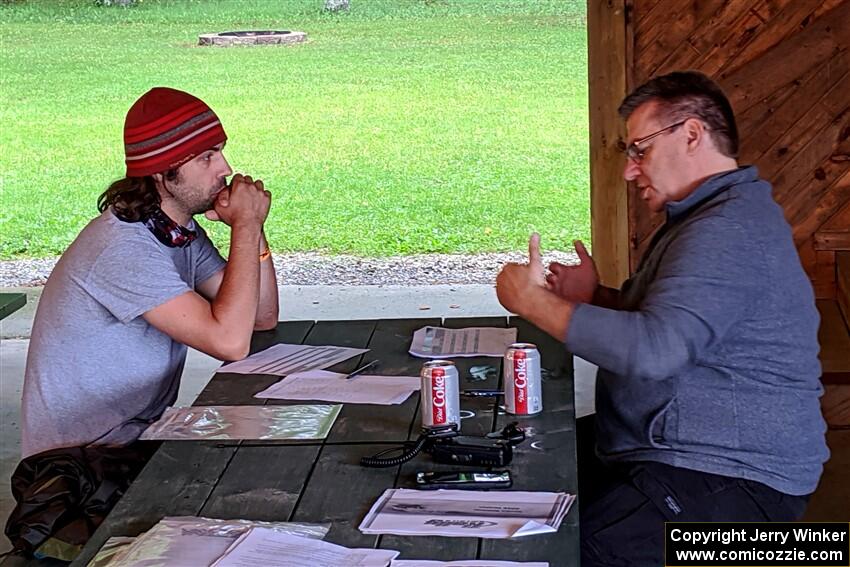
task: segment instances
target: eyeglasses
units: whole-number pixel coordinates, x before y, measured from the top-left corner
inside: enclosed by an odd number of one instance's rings
[[[658,136],[683,124],[690,118],[685,119],[680,121],[659,130],[642,138],[636,139],[632,143],[625,147],[620,147],[627,157],[637,163],[641,162],[650,146],[642,148],[638,146],[657,137]]]

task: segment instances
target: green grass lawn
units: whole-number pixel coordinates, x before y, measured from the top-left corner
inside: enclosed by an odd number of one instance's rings
[[[569,248],[573,238],[589,238],[588,138],[585,1],[581,0],[352,0],[349,14],[324,14],[324,0],[145,0],[131,9],[96,7],[92,1],[31,0],[0,5],[0,258],[37,257],[61,253],[96,212],[96,198],[112,180],[123,177],[122,124],[131,103],[151,86],[166,85],[192,92],[209,103],[221,118],[230,137],[225,153],[235,169],[264,179],[274,198],[266,230],[274,250],[383,255],[432,252],[466,253],[524,249],[529,231],[541,231],[545,248]],[[309,43],[286,47],[198,47],[198,34],[241,29],[290,29],[308,32]],[[215,241],[226,248],[228,232],[219,226],[211,228]]]

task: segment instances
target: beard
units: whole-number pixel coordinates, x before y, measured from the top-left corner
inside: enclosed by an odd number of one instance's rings
[[[192,216],[205,213],[209,211],[214,209],[214,204],[218,193],[216,193],[212,196],[211,196],[204,201],[199,203],[194,204],[190,209],[190,213]]]
[[[219,193],[226,188],[226,183],[224,179],[220,179],[212,190],[206,190],[198,188],[193,188],[193,190],[186,190],[181,197],[174,196],[182,202],[192,216],[205,213],[213,209]]]

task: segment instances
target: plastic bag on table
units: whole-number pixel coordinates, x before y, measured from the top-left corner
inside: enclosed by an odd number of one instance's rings
[[[173,407],[166,410],[160,420],[153,424],[142,434],[141,439],[174,440],[225,440],[230,439],[265,440],[322,439],[326,437],[342,406],[338,405],[291,405],[287,406],[211,406]]]

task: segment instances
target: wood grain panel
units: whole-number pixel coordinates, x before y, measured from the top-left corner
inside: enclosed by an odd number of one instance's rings
[[[787,191],[796,185],[803,176],[814,172],[822,160],[829,158],[839,149],[839,140],[846,125],[850,108],[847,93],[850,88],[850,72],[833,87],[821,101],[811,107],[792,128],[787,129],[784,135],[769,148],[765,152],[757,162],[762,175],[775,182],[776,187],[775,196],[782,202]],[[840,113],[833,110],[836,100],[844,100],[848,105]]]
[[[689,45],[688,39],[696,30],[707,28],[706,20],[717,14],[726,4],[726,0],[707,0],[700,2],[686,2],[675,20],[666,20],[662,29],[662,33],[643,49],[636,52],[636,58],[642,68],[647,70],[648,75],[654,75],[670,54],[683,45]]]
[[[822,230],[837,232],[850,230],[850,169],[845,169],[844,173],[835,180],[823,193],[822,197],[817,204],[817,209],[804,218],[800,218],[792,223],[795,241],[799,243],[812,238],[815,233]],[[835,212],[843,207],[848,211],[846,223],[831,226],[832,219],[836,217]],[[807,192],[810,188],[802,186],[797,189],[802,192]],[[842,220],[839,215],[838,221]]]
[[[840,200],[842,204],[847,202],[850,197],[845,183],[840,183],[850,168],[845,166],[840,177],[836,182],[826,185],[826,180],[820,183],[802,184],[801,191],[807,191],[802,198],[795,198],[793,202],[783,204],[786,212],[786,218],[791,225],[795,242],[799,244],[811,238],[820,231],[819,229],[811,230],[811,228],[829,217],[832,211],[836,200]],[[824,165],[828,167],[835,164],[827,161]],[[847,228],[842,231],[831,231],[834,232],[846,232]]]
[[[753,11],[762,21],[767,22],[772,20],[784,10],[788,4],[789,4],[796,0],[762,0],[754,9]]]
[[[813,20],[817,19],[823,16],[832,10],[843,4],[847,0],[823,0],[818,8],[816,8],[812,15],[810,19]]]
[[[803,95],[803,89],[807,89],[816,91],[815,100],[824,94],[825,88],[818,89],[817,85],[812,84],[822,73],[828,69],[830,62],[826,61],[819,67],[814,67],[805,74],[788,85],[778,88],[758,105],[753,106],[746,110],[735,112],[737,125],[742,139],[746,138],[760,140],[754,131],[759,128],[770,124],[773,119],[782,111],[782,107],[793,98],[801,99]],[[798,112],[804,112],[810,108],[812,98],[804,98],[804,104],[799,105]],[[753,148],[758,153],[763,152],[763,148]],[[830,81],[835,81],[834,77],[829,77]],[[844,72],[843,68],[840,74]]]
[[[627,2],[626,5],[627,9],[637,16],[636,24],[639,26],[644,22],[657,10],[663,10],[666,3],[661,0],[634,0],[631,2]]]
[[[752,9],[760,0],[730,0],[725,2],[699,26],[692,32],[689,37],[667,55],[655,69],[652,74],[657,75],[684,69],[698,68],[698,62],[705,54],[718,49],[732,39],[739,28],[738,23],[749,15]]]
[[[753,41],[756,36],[762,32],[769,20],[762,17],[756,9],[751,9],[731,28],[725,40],[707,51],[703,55],[692,67],[701,71],[711,76],[715,76],[724,66],[728,62],[736,59],[746,46]],[[791,2],[791,0],[778,0],[774,3],[782,7]]]
[[[826,230],[845,230],[850,229],[850,203],[845,203],[844,207],[837,207],[835,213],[824,223],[823,228]],[[843,183],[844,189],[850,187],[850,171],[837,183]]]
[[[805,118],[806,112],[823,99],[829,92],[846,84],[850,75],[846,72],[850,67],[850,51],[844,50],[836,57],[822,65],[812,68],[805,76],[782,89],[782,100],[775,96],[764,103],[756,106],[758,111],[749,114],[760,116],[758,121],[739,121],[739,128],[742,133],[742,144],[741,161],[745,163],[754,163],[763,159],[781,158],[787,154],[789,141],[797,140],[800,132],[811,128],[811,118]],[[828,106],[820,109],[829,112]],[[838,93],[840,97],[846,98],[846,95]]]
[[[794,35],[811,24],[814,13],[822,7],[822,0],[795,0],[791,2],[786,2],[774,15],[770,15],[766,18],[757,10],[760,17],[764,19],[765,24],[760,30],[734,57],[730,57],[718,71],[718,75],[728,75],[734,73],[758,58],[773,51],[774,47],[786,44],[785,39]],[[781,6],[777,2],[776,7]]]
[[[850,3],[845,3],[798,33],[765,52],[732,70],[722,70],[717,76],[718,81],[722,84],[734,108],[743,111],[769,97],[772,92],[782,86],[790,84],[808,71],[838,54],[850,41],[850,34],[845,33],[850,27]],[[765,29],[761,35],[771,36]]]
[[[666,32],[668,28],[676,23],[688,9],[690,2],[686,0],[666,0],[663,4],[663,10],[656,10],[642,21],[639,27],[635,27],[634,48],[636,68],[645,74],[649,72],[650,67],[644,64],[646,59],[640,56]]]

